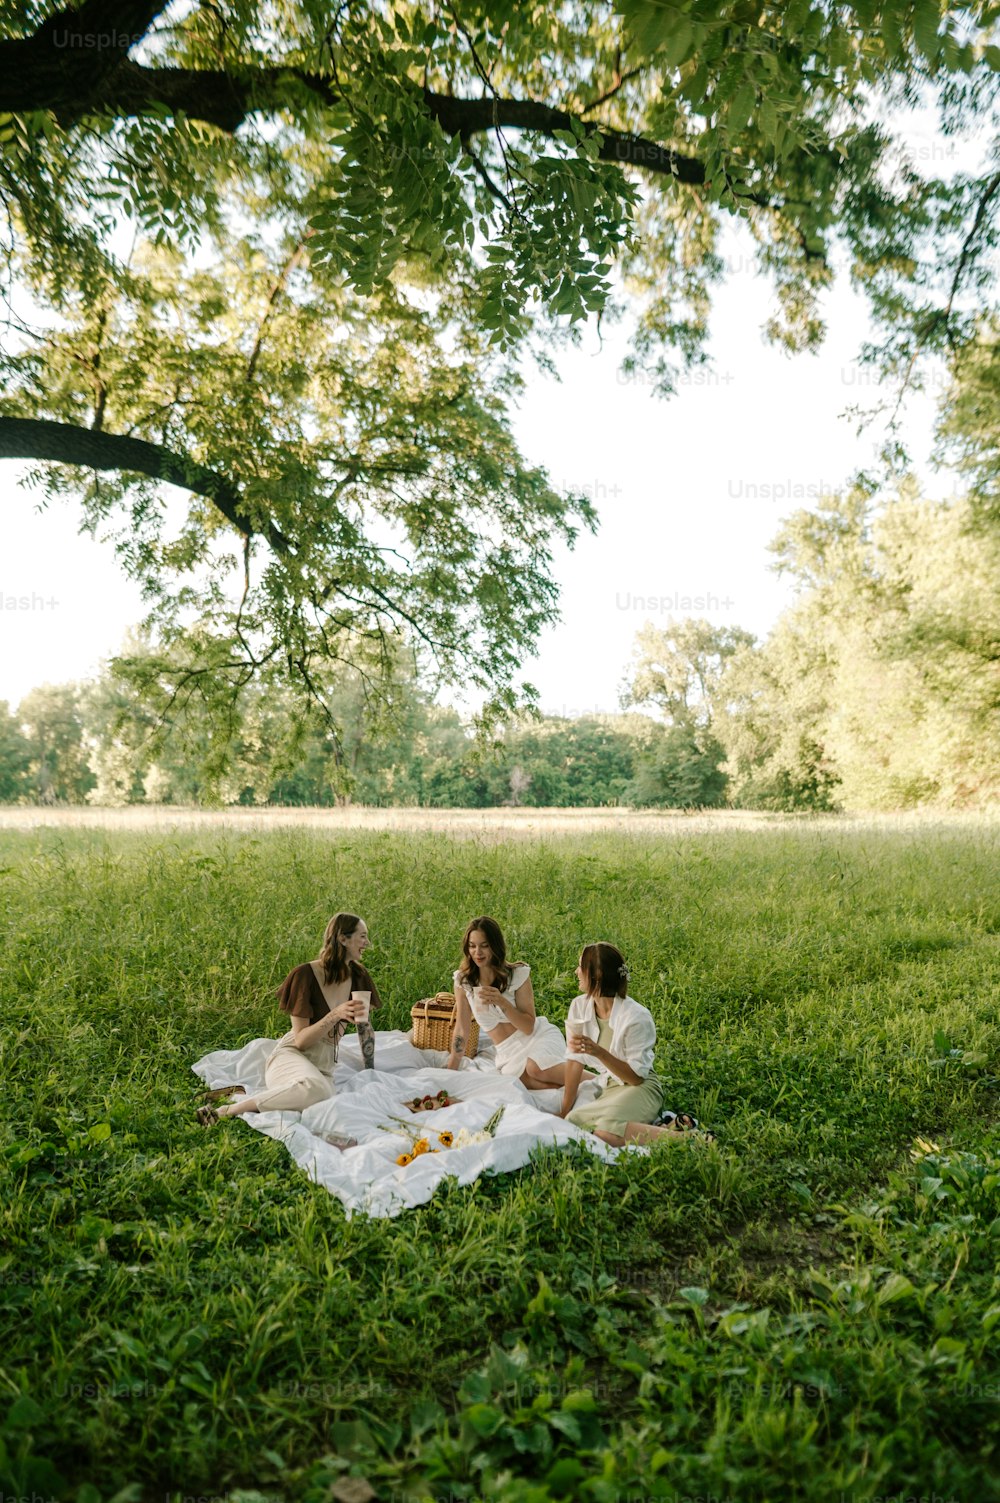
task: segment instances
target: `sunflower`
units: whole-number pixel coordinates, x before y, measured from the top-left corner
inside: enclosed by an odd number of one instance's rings
[[[415,1141],[413,1147],[413,1156],[421,1155],[428,1152],[430,1146],[428,1140],[424,1138],[420,1138]]]
[[[443,1148],[451,1148],[453,1141],[453,1134],[447,1130],[438,1135],[439,1142]]]
[[[408,1165],[413,1160],[413,1154],[407,1153],[403,1153],[397,1157],[396,1164],[402,1166]]]

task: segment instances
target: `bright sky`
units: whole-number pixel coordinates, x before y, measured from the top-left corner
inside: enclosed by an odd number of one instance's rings
[[[525,677],[539,688],[543,709],[565,715],[615,709],[637,629],[648,620],[665,625],[669,614],[703,616],[765,635],[790,596],[790,585],[770,571],[767,547],[784,515],[844,485],[856,468],[871,463],[880,429],[856,436],[844,409],[875,396],[871,375],[857,364],[858,351],[870,331],[863,298],[850,292],[843,275],[825,301],[829,335],[819,355],[790,357],[764,343],[759,330],[773,308],[769,285],[753,273],[750,240],[739,232],[723,247],[729,273],[715,295],[710,348],[714,365],[690,375],[668,402],[619,373],[628,333],[620,326],[600,342],[589,329],[582,348],[561,357],[561,384],[534,373],[514,424],[525,455],[547,468],[554,482],[589,493],[600,512],[600,530],[555,557],[563,620],[544,634],[537,659],[524,665]],[[124,632],[144,614],[139,592],[120,572],[111,549],[77,533],[78,516],[68,504],[38,510],[40,495],[15,484],[22,467],[5,461],[0,464],[0,494],[5,522],[0,571],[0,698],[14,706],[34,684],[84,679],[120,646]],[[911,397],[904,424],[913,455],[927,458],[934,397]],[[924,474],[929,493],[943,496],[955,487],[949,476]]]
[[[824,303],[830,332],[820,353],[792,357],[765,343],[759,330],[776,308],[768,284],[753,273],[749,241],[734,238],[726,257],[729,274],[716,294],[712,319],[711,368],[690,373],[674,398],[664,401],[641,385],[627,384],[619,369],[626,335],[618,329],[601,351],[596,334],[562,363],[563,385],[536,383],[515,425],[524,449],[556,477],[592,496],[601,515],[600,531],[557,555],[564,621],[544,634],[538,659],[524,670],[539,689],[544,709],[565,714],[618,709],[618,692],[639,626],[691,614],[765,635],[791,597],[791,583],[773,573],[768,547],[783,516],[843,487],[858,468],[871,465],[883,431],[877,425],[856,436],[856,422],[841,415],[851,406],[875,404],[874,375],[857,364],[858,351],[872,331],[864,302],[840,277]],[[904,431],[915,457],[927,458],[934,398],[915,395],[909,402]],[[928,488],[937,495],[954,488],[954,480],[925,472]]]

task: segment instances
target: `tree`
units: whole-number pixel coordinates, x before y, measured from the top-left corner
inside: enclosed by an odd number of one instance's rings
[[[11,713],[7,702],[0,700],[0,802],[7,803],[14,802],[28,791],[27,775],[30,763],[30,747],[21,729],[17,716]]]
[[[507,704],[519,660],[554,614],[556,591],[549,574],[551,541],[593,521],[587,501],[555,495],[542,471],[521,462],[507,424],[502,398],[512,381],[480,359],[473,339],[442,349],[453,311],[444,298],[431,313],[409,305],[390,290],[364,300],[304,276],[291,294],[294,254],[226,236],[217,264],[182,274],[171,251],[147,249],[131,263],[132,297],[106,286],[98,303],[80,307],[74,326],[0,360],[16,392],[3,400],[28,412],[91,413],[91,431],[36,416],[10,420],[22,430],[50,435],[49,455],[95,466],[82,492],[86,522],[96,530],[124,511],[114,541],[125,566],[151,595],[158,651],[121,659],[160,715],[195,696],[222,719],[227,705],[254,676],[273,690],[291,681],[337,723],[327,681],[338,659],[364,674],[373,693],[386,692],[403,630],[416,653],[447,679],[463,674]],[[180,480],[196,485],[184,517],[169,519],[153,477]],[[49,475],[51,491],[80,490],[78,473],[61,467]],[[141,429],[158,439],[123,437],[123,428]],[[246,482],[236,490],[222,477],[240,473]]]
[[[662,714],[669,724],[686,727],[710,727],[718,707],[719,688],[727,661],[740,649],[753,644],[753,636],[739,627],[717,627],[703,618],[683,618],[675,623],[671,617],[668,627],[659,628],[648,622],[636,634],[631,673],[622,692],[623,705],[652,706]]]
[[[42,803],[81,802],[95,783],[85,744],[80,690],[74,685],[43,685],[30,691],[20,703],[16,716],[24,729],[30,761],[28,769],[29,787],[34,799]]]
[[[414,254],[435,268],[465,266],[473,237],[481,236],[480,313],[486,325],[515,335],[532,294],[556,314],[580,317],[606,304],[611,258],[631,245],[639,226],[673,251],[723,212],[741,213],[756,231],[792,318],[807,336],[816,319],[808,291],[824,273],[824,254],[840,227],[887,272],[893,258],[871,254],[872,235],[909,226],[912,245],[942,202],[934,184],[926,193],[892,155],[898,144],[864,107],[873,94],[886,105],[936,86],[951,131],[991,100],[1000,53],[991,39],[996,7],[978,0],[950,5],[943,24],[937,0],[859,0],[835,7],[811,0],[751,12],[737,0],[621,0],[617,13],[583,4],[552,20],[544,7],[513,2],[456,4],[444,12],[412,2],[381,8],[348,0],[333,11],[285,0],[264,14],[255,5],[192,5],[184,17],[166,16],[166,0],[85,0],[58,14],[44,3],[7,15],[0,51],[0,110],[8,112],[13,163],[6,187],[30,242],[52,256],[53,227],[78,235],[80,254],[99,260],[100,233],[120,203],[152,233],[191,238],[218,215],[230,174],[292,149],[301,137],[333,141],[316,180],[324,191],[311,206],[318,254],[338,262],[363,292],[385,284],[393,270]],[[954,259],[959,275],[979,273],[983,211]],[[683,195],[647,206],[631,171]],[[94,183],[81,176],[96,161],[110,166],[93,216]],[[273,124],[277,140],[252,128],[259,120]]]
[[[798,512],[786,522],[774,545],[780,565],[799,580],[800,596],[779,621],[766,642],[733,657],[723,680],[727,710],[715,723],[726,749],[734,799],[755,808],[830,808],[980,807],[995,801],[1000,791],[1000,742],[995,734],[1000,703],[1000,538],[969,499],[940,502],[923,499],[912,484],[878,505],[860,489],[829,501],[813,513]]]
[[[664,717],[668,733],[639,759],[629,794],[634,802],[675,807],[714,806],[724,802],[728,779],[721,768],[725,753],[713,727],[723,707],[723,685],[727,665],[734,656],[753,647],[754,637],[740,627],[717,627],[703,618],[685,618],[676,622],[671,618],[666,629],[648,623],[637,632],[631,668],[622,691],[623,705],[652,706]]]
[[[718,741],[706,730],[694,731],[685,724],[674,724],[667,728],[664,734],[637,759],[635,779],[628,787],[629,801],[642,806],[658,806],[676,808],[711,808],[725,803],[727,780],[720,766],[724,753]]]
[[[161,660],[132,664],[161,715],[192,695],[221,718],[253,676],[272,690],[290,682],[337,721],[324,676],[331,661],[351,661],[378,692],[396,657],[385,645],[404,631],[445,677],[468,677],[509,709],[518,666],[554,612],[550,544],[593,520],[582,499],[561,497],[517,455],[502,408],[516,377],[490,348],[515,354],[550,322],[574,322],[608,307],[616,274],[641,307],[635,353],[668,391],[680,363],[701,360],[720,224],[734,214],[751,228],[781,303],[771,334],[792,347],[815,346],[823,333],[815,299],[831,278],[830,253],[842,235],[891,335],[883,359],[908,372],[920,352],[964,335],[970,298],[979,307],[988,280],[996,174],[948,183],[899,163],[886,106],[929,91],[952,131],[991,106],[996,86],[995,8],[979,0],[951,5],[943,24],[936,0],[797,1],[749,13],[740,0],[621,0],[619,14],[587,4],[552,13],[538,4],[366,5],[194,3],[179,16],[160,0],[89,0],[59,13],[43,1],[0,16],[0,107],[3,264],[44,315],[34,324],[20,299],[11,308],[20,343],[4,355],[0,454],[41,464],[51,493],[82,493],[86,526],[114,530],[123,564],[150,587]],[[178,527],[166,515],[163,484],[179,485],[192,498]]]
[[[801,809],[828,810],[835,808],[840,777],[827,752],[825,743],[831,694],[832,648],[811,601],[785,611],[764,643],[747,645],[733,655],[726,668],[722,706],[712,725],[722,747],[730,799],[741,807],[788,812]]]
[[[938,457],[956,468],[968,485],[974,516],[985,524],[995,526],[1000,520],[1000,364],[1000,322],[995,318],[985,318],[978,323],[974,340],[954,354],[951,365],[951,378],[940,403],[936,435]]]
[[[885,507],[873,523],[871,551],[878,576],[877,608],[866,611],[862,600],[842,622],[834,705],[830,720],[829,748],[840,772],[844,801],[854,807],[982,807],[1000,798],[1000,540],[996,528],[984,530],[969,501],[934,502],[906,492]]]

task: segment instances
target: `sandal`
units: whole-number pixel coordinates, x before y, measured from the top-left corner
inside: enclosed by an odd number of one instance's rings
[[[224,1100],[237,1095],[246,1095],[246,1088],[240,1085],[203,1090],[200,1094],[205,1102],[211,1103]]]
[[[204,1105],[196,1109],[196,1121],[203,1127],[207,1127],[214,1126],[221,1120],[218,1112],[210,1105]]]

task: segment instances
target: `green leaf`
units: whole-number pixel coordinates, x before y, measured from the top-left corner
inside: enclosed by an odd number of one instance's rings
[[[548,1489],[558,1497],[570,1492],[575,1486],[586,1478],[587,1473],[582,1463],[575,1458],[562,1458],[553,1463],[545,1474],[544,1480]]]
[[[21,1394],[15,1399],[7,1413],[4,1422],[5,1427],[9,1429],[28,1429],[44,1423],[46,1418],[45,1412],[39,1404],[27,1394]]]
[[[938,31],[940,20],[940,14],[936,0],[917,0],[914,12],[913,23],[914,36],[916,43],[924,57],[932,64],[937,62],[940,52],[940,41]]]
[[[727,123],[731,128],[742,129],[749,123],[754,112],[756,101],[756,89],[754,84],[751,80],[747,80],[741,85],[726,112]]]
[[[548,1422],[552,1428],[558,1430],[577,1445],[581,1444],[582,1434],[579,1420],[571,1413],[561,1410],[549,1413]]]
[[[482,1403],[472,1405],[464,1411],[463,1419],[481,1437],[488,1438],[496,1434],[505,1422],[505,1418],[501,1410],[491,1405]]]
[[[670,66],[678,66],[686,60],[694,41],[694,30],[688,18],[682,15],[677,15],[663,43],[663,55]]]
[[[916,1293],[915,1287],[911,1280],[899,1273],[894,1273],[889,1276],[879,1288],[876,1299],[878,1305],[883,1305],[914,1297]]]

